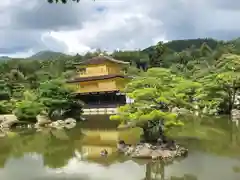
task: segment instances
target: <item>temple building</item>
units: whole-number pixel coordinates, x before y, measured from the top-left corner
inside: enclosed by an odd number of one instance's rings
[[[100,55],[79,63],[75,64],[78,72],[78,76],[66,82],[77,87],[77,92],[78,96],[85,104],[85,108],[115,108],[118,106],[126,104],[126,101],[130,101],[126,98],[125,94],[121,93],[129,79],[125,74],[123,70],[124,67],[129,65],[129,62],[120,61],[108,56]]]

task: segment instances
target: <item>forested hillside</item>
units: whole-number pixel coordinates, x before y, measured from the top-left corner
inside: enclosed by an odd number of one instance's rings
[[[54,59],[67,57],[69,56],[65,54],[60,52],[46,51],[41,51],[29,57],[28,59],[44,60]]]
[[[180,52],[187,49],[192,47],[199,48],[203,45],[202,44],[206,43],[211,49],[215,49],[216,48],[218,44],[222,44],[224,43],[223,41],[219,41],[209,38],[204,39],[198,38],[200,39],[196,39],[180,40],[174,40],[163,44],[167,47],[172,50],[177,51],[175,52]],[[144,51],[152,51],[154,47],[155,46],[151,46],[151,47],[145,49]]]
[[[211,39],[196,39],[194,40],[178,40],[166,43],[159,42],[157,45],[138,51],[116,51],[111,54],[112,57],[117,59],[131,62],[131,66],[127,69],[128,73],[135,76],[141,73],[139,69],[146,70],[150,68],[159,67],[168,69],[172,74],[179,75],[194,82],[197,81],[204,84],[207,82],[213,85],[209,90],[216,92],[216,88],[214,83],[222,83],[218,90],[220,91],[223,86],[227,88],[226,93],[233,95],[239,90],[239,67],[240,43],[239,39],[227,42],[218,41]],[[40,101],[39,98],[44,98],[50,100],[50,95],[42,92],[52,92],[52,97],[56,97],[56,90],[61,97],[58,105],[63,103],[66,98],[64,92],[60,92],[59,87],[64,87],[64,81],[76,74],[74,63],[78,62],[105,52],[97,51],[93,53],[88,53],[83,56],[81,55],[69,56],[61,53],[44,51],[28,58],[23,59],[19,58],[3,60],[0,61],[0,113],[8,113],[15,109],[19,113],[26,113],[28,107],[37,107],[35,111],[31,108],[31,112],[28,112],[28,116],[34,116],[38,113],[42,106],[34,103]],[[229,99],[230,95],[216,97],[214,99],[225,98],[223,103],[217,106],[228,106],[233,100]],[[220,75],[226,79],[215,81],[217,76]],[[229,108],[222,108],[223,111],[229,112]],[[213,99],[213,95],[209,92],[209,98]],[[222,69],[231,66],[235,69]],[[71,107],[77,105],[72,101]],[[38,99],[34,101],[28,99]],[[53,103],[51,107],[57,105]],[[215,72],[220,74],[214,74]]]

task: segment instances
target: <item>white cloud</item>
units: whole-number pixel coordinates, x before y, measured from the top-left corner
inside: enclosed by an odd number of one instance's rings
[[[66,165],[60,168],[49,168],[44,165],[44,160],[42,156],[36,154],[32,155],[26,154],[22,157],[17,159],[13,158],[9,158],[4,167],[4,168],[0,169],[0,173],[1,179],[6,180],[14,180],[18,179],[31,180],[35,179],[41,180],[52,179],[50,180],[56,179],[55,180],[59,179],[86,180],[96,180],[94,179],[103,180],[136,180],[143,179],[145,175],[145,165],[139,165],[132,161],[128,161],[121,163],[114,163],[108,166],[106,166],[96,163],[84,161],[81,161],[74,157],[68,161]],[[130,172],[132,173],[125,173]]]
[[[61,174],[66,174],[69,176],[78,176],[82,177],[86,176],[88,180],[96,180],[94,179],[103,180],[136,180],[143,179],[145,175],[145,165],[140,166],[136,163],[132,161],[128,161],[121,163],[114,163],[107,167],[100,164],[83,161],[80,161],[75,158],[74,158],[69,161],[67,165],[63,167],[56,170],[57,169],[48,169],[49,174],[55,176],[58,174],[63,175]],[[132,172],[130,173],[125,173],[127,172]]]
[[[145,178],[147,169],[151,171],[151,175],[160,175],[162,169],[156,169],[156,166],[152,165],[150,169],[146,167],[152,164],[142,164],[142,165],[130,160],[122,162],[115,162],[107,166],[97,163],[85,161],[82,161],[75,157],[73,157],[63,166],[59,168],[49,168],[44,161],[43,156],[39,154],[30,154],[26,153],[24,156],[17,158],[8,158],[3,168],[0,169],[0,177],[4,180],[14,180],[18,179],[31,180],[56,180],[58,179],[81,180],[141,180]],[[233,172],[232,167],[237,166],[240,162],[235,158],[221,157],[216,155],[198,152],[192,152],[188,157],[180,162],[176,161],[172,164],[164,167],[164,174],[166,179],[171,179],[172,176],[178,177],[182,177],[187,174],[195,176],[198,180],[217,179],[215,180],[239,179],[239,174]]]
[[[153,19],[145,15],[141,8],[133,8],[131,12],[124,6],[122,6],[119,1],[119,6],[114,6],[114,7],[110,5],[111,9],[107,6],[104,8],[108,9],[93,20],[84,22],[80,30],[68,31],[52,31],[50,35],[51,36],[58,40],[61,40],[67,44],[69,53],[89,51],[92,48],[99,48],[105,49],[109,51],[116,49],[122,49],[143,48],[152,44],[156,34],[149,32],[150,28],[153,32],[159,33],[159,27],[160,29],[162,24],[160,20]],[[165,40],[163,36],[161,40]]]
[[[81,0],[79,4],[73,3],[66,5],[47,4],[46,0],[14,0],[1,0],[0,9],[0,40],[0,55],[14,55],[26,53],[26,55],[42,50],[48,49],[72,54],[81,53],[99,48],[109,51],[116,49],[133,49],[144,48],[156,43],[158,40],[165,41],[175,39],[192,38],[213,36],[214,38],[227,39],[240,35],[240,27],[238,21],[240,17],[240,6],[239,1],[233,0],[228,0],[228,4],[223,0],[215,0],[211,1],[203,0],[177,0],[173,1],[165,0],[97,0],[94,2],[90,0]]]
[[[10,54],[0,54],[0,56],[8,56],[14,58],[23,58],[31,56],[35,54],[35,53],[32,49],[28,49],[30,50],[23,52],[25,51],[21,52],[18,52],[14,53],[14,52]]]

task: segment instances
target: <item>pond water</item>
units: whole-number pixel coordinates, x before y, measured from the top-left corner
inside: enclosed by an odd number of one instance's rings
[[[100,180],[199,180],[240,180],[240,127],[228,122],[225,118],[212,119],[214,118],[189,120],[186,122],[184,127],[173,130],[170,135],[177,137],[178,141],[188,147],[190,151],[187,158],[177,161],[169,165],[165,165],[160,162],[141,161],[133,160],[121,156],[115,153],[116,139],[121,137],[128,142],[134,142],[138,140],[139,136],[139,129],[134,129],[116,132],[116,124],[109,121],[106,116],[93,117],[71,130],[62,130],[54,131],[47,130],[40,132],[26,132],[10,133],[8,138],[0,138],[0,179],[3,180]],[[99,153],[101,149],[106,149],[110,152],[108,157],[100,157]]]

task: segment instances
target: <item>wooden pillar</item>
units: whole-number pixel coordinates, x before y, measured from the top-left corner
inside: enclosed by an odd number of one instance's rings
[[[112,93],[110,93],[109,96],[110,96],[110,100],[109,104],[112,105],[114,100],[113,97]]]
[[[118,96],[116,91],[114,94],[115,98],[115,102],[118,106],[119,104],[120,101],[119,100],[119,94]]]
[[[122,104],[126,104],[126,95],[124,93],[123,97]]]
[[[99,92],[97,95],[98,101],[99,106],[101,103],[101,96]]]
[[[113,104],[116,105],[117,103],[117,99],[116,92],[113,92],[112,94],[114,101],[113,99]]]

